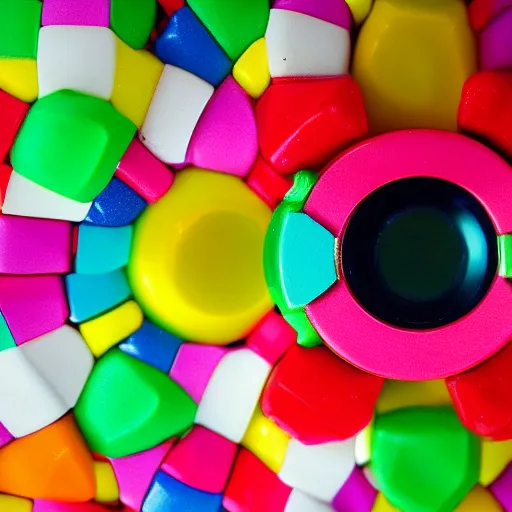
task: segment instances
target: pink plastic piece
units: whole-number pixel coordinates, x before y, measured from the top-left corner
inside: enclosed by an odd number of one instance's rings
[[[489,487],[495,498],[499,501],[503,508],[504,512],[512,512],[512,464],[510,464],[496,480]]]
[[[297,332],[285,321],[283,317],[274,311],[271,311],[256,327],[247,340],[247,346],[273,366],[275,365],[288,349],[296,343],[297,339]]]
[[[191,397],[198,404],[201,399],[212,374],[221,359],[228,351],[228,349],[220,346],[184,343],[179,350],[170,372],[171,378],[179,384]]]
[[[203,426],[194,426],[192,430],[170,451],[161,467],[165,472],[187,485],[196,489],[211,493],[219,493],[223,491],[229,477],[237,451],[237,445]]]
[[[92,26],[109,27],[110,23],[110,0],[44,0],[42,12],[42,26],[53,25]]]
[[[126,457],[109,459],[112,465],[119,486],[120,494],[120,500],[127,506],[137,511],[141,510],[142,504],[145,496],[157,471],[166,455],[174,444],[175,440],[170,440],[161,444],[154,448],[132,455]]]
[[[14,438],[7,429],[6,429],[4,425],[0,423],[0,448],[4,446],[14,439]]]
[[[118,165],[115,176],[129,186],[148,202],[153,203],[159,199],[168,191],[172,184],[174,179],[174,174],[141,143],[137,137],[132,142]]]
[[[344,359],[369,372],[385,377],[406,380],[423,380],[444,378],[461,372],[490,357],[512,338],[512,327],[508,319],[508,305],[512,299],[512,288],[504,279],[498,278],[493,283],[487,295],[473,311],[460,320],[441,329],[418,331],[409,331],[384,324],[365,311],[354,299],[345,281],[341,279],[326,293],[306,307],[306,313],[326,344]],[[455,133],[425,130],[416,130],[390,133],[367,141],[350,150],[335,161],[320,178],[307,201],[304,211],[331,232],[341,236],[349,218],[357,204],[370,193],[390,181],[419,176],[447,180],[459,185],[475,196],[486,208],[499,234],[512,232],[512,210],[508,206],[508,199],[512,194],[512,175],[509,165],[494,152],[479,143]]]
[[[227,173],[242,177],[246,176],[250,171],[257,157],[258,147],[257,128],[251,100],[247,94],[234,79],[232,76],[228,76],[216,91],[205,108],[193,134],[187,153],[187,161],[199,167]]]
[[[378,493],[368,481],[366,477],[360,468],[356,467],[353,471],[348,479],[335,497],[332,503],[333,508],[338,512],[371,512]]]
[[[10,276],[0,276],[0,308],[7,322],[15,342],[19,345],[61,327],[69,315],[64,287],[61,277],[56,275],[18,277]]]
[[[480,36],[480,57],[481,69],[502,69],[512,66],[512,8],[508,8],[498,16],[481,31]]]
[[[2,243],[0,247],[0,273],[7,274],[37,274],[66,273],[71,269],[71,224],[67,222],[4,215],[0,215],[0,239]]]
[[[83,503],[69,503],[57,502],[42,500],[35,500],[34,503],[33,512],[108,512],[112,510],[100,504],[91,502]]]
[[[350,9],[344,0],[276,0],[272,8],[293,11],[317,18],[330,23],[337,25],[351,31],[352,23],[352,17]]]

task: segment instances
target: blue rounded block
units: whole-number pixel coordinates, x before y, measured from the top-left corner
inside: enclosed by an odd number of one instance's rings
[[[230,60],[189,7],[183,7],[172,16],[166,29],[156,41],[156,54],[164,63],[176,66],[196,75],[214,86],[218,86],[230,72],[232,65]]]

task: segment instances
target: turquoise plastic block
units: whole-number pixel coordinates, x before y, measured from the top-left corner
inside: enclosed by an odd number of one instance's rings
[[[66,278],[66,284],[68,299],[70,310],[70,321],[77,323],[85,321],[113,308],[128,299],[131,293],[129,285],[122,269],[118,269],[109,273],[103,274],[88,275],[84,274],[69,274]]]
[[[75,267],[76,272],[80,274],[100,274],[107,273],[127,265],[130,253],[133,231],[131,226],[111,228],[92,226],[82,224],[79,228],[77,253]]]
[[[0,311],[0,351],[16,347],[16,344],[10,330],[4,317]]]
[[[335,237],[326,229],[304,213],[288,213],[283,220],[283,225],[280,239],[279,256],[282,283],[285,298],[289,306],[293,308],[305,306],[324,292],[336,281],[335,254]]]

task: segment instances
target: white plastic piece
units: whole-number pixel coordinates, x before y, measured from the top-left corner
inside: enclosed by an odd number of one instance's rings
[[[53,331],[21,345],[20,348],[26,358],[38,371],[41,376],[49,383],[52,388],[64,401],[69,409],[74,407],[92,369],[94,364],[94,358],[82,336],[77,330],[67,324]]]
[[[81,203],[68,198],[47,189],[37,184],[13,171],[8,184],[2,209],[2,213],[12,215],[79,222],[83,221],[89,212],[92,203]]]
[[[213,373],[200,402],[196,416],[196,423],[202,425],[236,443],[240,443],[246,431],[272,366],[250,349],[240,349],[226,354],[221,360]]]
[[[213,86],[196,76],[180,68],[170,65],[166,65],[161,76],[140,133],[140,140],[154,155],[167,164],[180,164],[185,162],[187,150],[195,128],[204,109],[214,92]]]
[[[328,504],[320,501],[296,489],[293,489],[287,502],[284,512],[332,512],[335,510]]]
[[[368,464],[370,460],[371,456],[371,439],[373,428],[373,421],[365,428],[355,436],[355,456],[356,464],[362,466]]]
[[[291,487],[296,488],[321,501],[330,503],[349,477],[355,466],[355,438],[344,441],[306,446],[295,439],[291,439],[279,476],[282,481]]]
[[[371,466],[366,466],[362,468],[363,473],[368,481],[372,486],[372,487],[378,491],[381,491],[381,488],[377,480],[370,467]]]
[[[69,408],[62,398],[54,392],[44,379],[25,357],[21,349],[18,347],[9,349],[0,352],[0,375],[2,375],[2,384],[0,388],[0,421],[14,437],[23,437],[39,430],[49,425],[65,414]]]
[[[109,101],[113,90],[116,65],[116,40],[112,31],[104,27],[74,26],[62,26],[56,25],[42,27],[39,34],[38,54],[37,59],[39,90],[39,97],[45,96],[53,92],[64,89],[69,89],[92,95]]]
[[[350,62],[351,44],[349,31],[334,24],[303,14],[287,10],[271,9],[266,35],[266,42],[271,77],[310,76],[333,76],[347,74]]]

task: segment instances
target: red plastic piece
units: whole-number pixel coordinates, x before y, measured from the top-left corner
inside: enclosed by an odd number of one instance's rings
[[[9,165],[5,164],[0,164],[0,207],[3,206],[4,200],[5,202],[6,193],[9,181],[13,170]]]
[[[290,179],[276,172],[260,157],[258,157],[255,164],[246,179],[247,185],[273,210],[278,206],[291,187],[293,183]]]
[[[478,435],[491,438],[496,441],[512,439],[512,344],[510,343],[494,356],[478,366],[461,374],[446,379],[446,384],[458,415],[464,425],[470,430]]]
[[[473,0],[468,8],[468,14],[470,23],[473,30],[477,32],[481,30],[505,9],[512,6],[512,0]]]
[[[274,311],[267,314],[250,335],[247,340],[247,346],[267,361],[270,365],[274,366],[290,347],[296,344],[297,340],[297,333],[284,319],[281,315]]]
[[[292,489],[281,481],[269,468],[248,450],[242,449],[237,457],[233,471],[224,495],[223,505],[228,512],[283,512],[285,508]]]
[[[341,151],[367,134],[368,126],[361,91],[356,82],[348,75],[337,78],[319,79],[275,79],[258,102],[255,111],[260,141],[260,150],[263,157],[278,173],[291,174],[303,169],[312,170],[319,170]]]
[[[281,427],[304,444],[317,444],[350,438],[368,425],[371,419],[384,379],[361,371],[336,356],[325,347],[306,348],[296,345],[289,350],[275,368],[268,381],[262,397],[262,408],[265,415],[271,418]]]
[[[158,2],[162,7],[165,11],[168,16],[170,17],[176,11],[184,6],[184,0],[158,0]]]
[[[510,157],[512,157],[512,124],[510,120],[512,116],[512,72],[504,71],[486,71],[476,74],[468,79],[464,85],[458,112],[458,123],[460,128],[477,136],[484,139]]]
[[[22,123],[29,109],[29,105],[1,90],[0,91],[0,162],[4,161],[12,145]]]
[[[219,493],[223,491],[230,474],[237,451],[238,445],[202,426],[197,425],[181,440],[170,451],[161,467],[163,471],[185,484],[199,490],[211,493]]]

